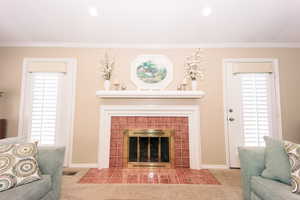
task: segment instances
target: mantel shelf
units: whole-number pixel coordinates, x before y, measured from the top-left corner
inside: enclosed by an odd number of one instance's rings
[[[205,94],[204,92],[200,90],[194,91],[187,91],[167,90],[154,91],[134,90],[126,90],[122,91],[112,90],[107,91],[105,90],[99,90],[96,92],[96,96],[100,98],[107,99],[199,99],[203,98]]]

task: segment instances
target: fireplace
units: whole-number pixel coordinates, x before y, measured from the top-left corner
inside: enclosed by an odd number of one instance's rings
[[[174,130],[168,129],[128,129],[124,131],[124,143],[123,147],[124,149],[123,162],[123,166],[128,168],[143,167],[154,167],[169,168],[174,167],[173,163],[174,153]]]
[[[201,169],[201,146],[199,120],[199,106],[193,105],[113,105],[102,105],[100,111],[99,147],[98,162],[99,168],[127,168],[124,164],[124,130],[143,130],[147,129],[164,130],[173,130],[174,152],[174,157],[170,159],[174,168],[184,168]]]
[[[109,168],[143,167],[156,165],[157,167],[184,168],[189,168],[190,159],[189,152],[189,135],[188,117],[161,117],[153,116],[149,117],[139,116],[113,116],[111,119],[111,129],[109,163]],[[152,153],[151,150],[151,142],[152,144]]]

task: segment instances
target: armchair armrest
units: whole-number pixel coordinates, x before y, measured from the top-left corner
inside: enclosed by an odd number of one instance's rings
[[[250,192],[251,181],[251,177],[254,176],[260,176],[265,167],[264,164],[264,147],[240,147],[238,148],[239,154],[241,171],[242,183],[244,199],[246,200],[250,200],[250,196],[251,190]]]
[[[58,199],[59,199],[60,193],[61,182],[63,166],[64,161],[65,149],[64,147],[39,147],[38,157],[38,161],[40,169],[42,173],[43,174],[47,174],[51,175],[52,185],[52,193],[55,197],[53,198]]]

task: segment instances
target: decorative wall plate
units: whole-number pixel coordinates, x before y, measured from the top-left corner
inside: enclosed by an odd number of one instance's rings
[[[166,56],[162,55],[140,55],[132,62],[131,69],[131,78],[138,88],[139,89],[163,89],[167,87],[169,85],[173,78],[173,66],[171,62]]]

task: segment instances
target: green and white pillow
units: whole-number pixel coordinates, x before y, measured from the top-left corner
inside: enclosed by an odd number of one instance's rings
[[[4,144],[0,145],[0,192],[23,184],[29,183],[33,181],[40,180],[41,178],[40,172],[36,158],[37,154],[37,143],[24,143],[22,144]]]
[[[299,144],[295,144],[291,142],[285,141],[284,143],[284,147],[287,154],[288,154],[289,160],[291,167],[291,176],[292,192],[300,194],[300,146]]]

